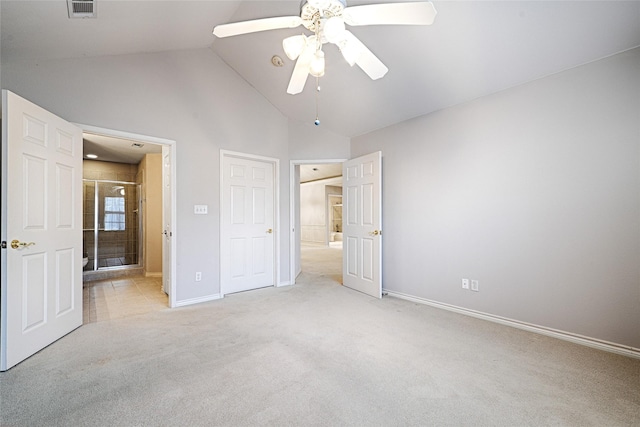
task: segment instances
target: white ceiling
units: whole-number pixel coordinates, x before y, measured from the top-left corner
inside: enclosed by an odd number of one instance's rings
[[[302,183],[316,181],[331,178],[342,177],[342,163],[327,163],[325,164],[306,164],[300,165],[300,182]]]
[[[467,101],[620,52],[640,45],[640,2],[636,1],[441,1],[433,2],[438,13],[433,25],[424,27],[396,26],[355,27],[350,29],[391,69],[385,77],[373,82],[357,67],[350,68],[333,45],[326,47],[326,74],[320,81],[318,104],[321,127],[345,136],[355,136],[408,119]],[[209,47],[287,117],[311,124],[316,116],[315,79],[309,78],[303,94],[289,96],[286,91],[293,64],[283,53],[280,41],[287,36],[302,33],[301,29],[271,31],[216,40],[210,31],[218,24],[248,19],[298,14],[299,0],[257,1],[131,1],[97,0],[97,19],[68,20],[66,0],[16,1],[1,0],[1,60],[77,58],[87,56],[111,55]],[[281,55],[286,65],[275,68],[270,61],[274,54]],[[389,2],[376,0],[350,0],[349,5]]]
[[[127,139],[88,133],[83,133],[83,155],[86,160],[89,153],[98,156],[95,160],[99,161],[134,164],[139,164],[145,155],[154,153],[158,154],[163,152],[161,145]]]

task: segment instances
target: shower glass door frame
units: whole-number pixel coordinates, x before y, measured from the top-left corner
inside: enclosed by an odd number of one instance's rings
[[[142,204],[141,185],[135,182],[107,180],[83,179],[84,183],[93,183],[94,188],[93,213],[93,249],[86,248],[86,253],[93,252],[93,263],[92,268],[84,271],[92,271],[137,268],[142,267],[143,252],[142,225]],[[135,263],[126,264],[115,266],[100,266],[99,239],[101,210],[100,212],[100,201],[101,193],[99,184],[112,184],[114,188],[122,186],[122,191],[124,191],[124,186],[135,186],[137,194],[135,199],[136,207],[133,211],[135,214],[137,226],[136,241],[136,258]],[[106,223],[103,231],[126,231],[126,219],[127,211],[122,213],[125,217],[123,229],[117,228],[113,228],[106,230]],[[104,201],[105,208],[104,211],[106,220],[106,200]],[[120,213],[119,209],[116,213]]]

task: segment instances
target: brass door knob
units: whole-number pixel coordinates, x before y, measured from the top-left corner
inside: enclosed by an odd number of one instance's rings
[[[368,234],[374,236],[381,235],[382,233],[382,231],[380,230],[374,230],[373,232],[369,232]]]
[[[267,229],[267,233],[270,234],[273,232],[272,228],[268,228],[270,229]]]
[[[11,248],[16,249],[18,249],[22,247],[28,247],[36,244],[34,243],[36,242],[28,242],[30,243],[22,242],[18,241],[20,240],[14,239],[11,243]]]

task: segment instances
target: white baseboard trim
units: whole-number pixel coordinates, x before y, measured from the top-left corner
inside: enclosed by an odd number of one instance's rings
[[[162,272],[145,272],[145,277],[162,277]]]
[[[465,315],[513,327],[535,333],[606,351],[633,358],[640,359],[640,349],[601,340],[533,324],[464,308],[423,298],[383,289],[383,293],[393,297],[427,305]]]
[[[220,294],[213,294],[211,295],[207,295],[207,296],[188,299],[184,300],[176,301],[175,307],[179,307],[191,305],[210,301],[217,300],[223,298]]]
[[[280,282],[280,283],[276,285],[276,287],[280,287],[289,286],[293,285],[293,283],[289,281],[284,281],[286,282]]]

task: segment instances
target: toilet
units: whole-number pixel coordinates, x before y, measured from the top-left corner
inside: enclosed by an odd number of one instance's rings
[[[89,260],[88,255],[85,254],[85,256],[83,258],[82,264],[83,268],[87,265]]]

